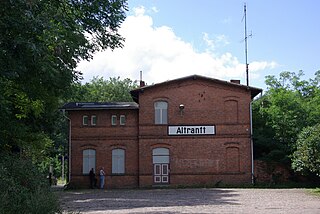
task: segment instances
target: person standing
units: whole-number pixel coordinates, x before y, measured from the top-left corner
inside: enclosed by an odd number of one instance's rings
[[[95,176],[94,169],[92,168],[89,173],[90,183],[90,187],[93,189],[95,186]]]
[[[100,170],[100,189],[103,189],[104,187],[105,179],[105,175],[104,168],[103,166]]]

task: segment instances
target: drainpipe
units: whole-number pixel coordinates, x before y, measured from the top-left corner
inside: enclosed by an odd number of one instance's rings
[[[253,146],[253,133],[252,116],[252,101],[250,101],[250,137],[251,153],[251,182],[254,186],[255,182],[254,167],[254,163]]]
[[[63,115],[69,122],[69,132],[68,136],[69,134],[68,147],[68,182],[72,181],[71,180],[71,119],[65,115],[65,109],[62,109]]]

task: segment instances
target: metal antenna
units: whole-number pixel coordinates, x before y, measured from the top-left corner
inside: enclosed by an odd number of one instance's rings
[[[244,3],[244,13],[245,29],[245,39],[244,37],[245,43],[245,55],[246,71],[246,78],[247,86],[249,86],[249,71],[248,56],[248,45],[247,38],[248,40],[247,32],[247,28],[246,13],[246,3]],[[252,32],[249,36],[249,37],[252,36]]]

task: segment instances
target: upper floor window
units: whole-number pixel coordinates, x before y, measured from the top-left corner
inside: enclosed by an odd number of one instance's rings
[[[164,101],[158,101],[154,103],[155,115],[155,124],[167,124],[168,110],[168,103]]]
[[[87,150],[83,150],[83,174],[89,174],[89,173],[92,168],[95,169],[96,159],[96,151],[93,149],[85,149]]]
[[[123,149],[113,149],[112,152],[112,173],[115,174],[121,174],[125,173],[125,150]]]
[[[83,119],[83,125],[88,125],[88,116],[86,115],[84,115],[82,119]]]
[[[111,124],[114,125],[112,126],[117,125],[117,116],[116,115],[112,115],[111,118]]]
[[[120,115],[120,125],[125,125],[126,121],[126,119],[125,115]]]
[[[92,115],[91,118],[91,125],[93,125],[93,126],[97,124],[97,116],[96,115]]]

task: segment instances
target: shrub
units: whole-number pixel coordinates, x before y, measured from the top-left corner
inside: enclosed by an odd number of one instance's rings
[[[28,158],[23,157],[20,155],[6,154],[0,153],[0,213],[40,213],[55,213],[60,212],[58,200],[54,194],[50,190],[49,183],[45,176],[41,175],[37,169]]]

